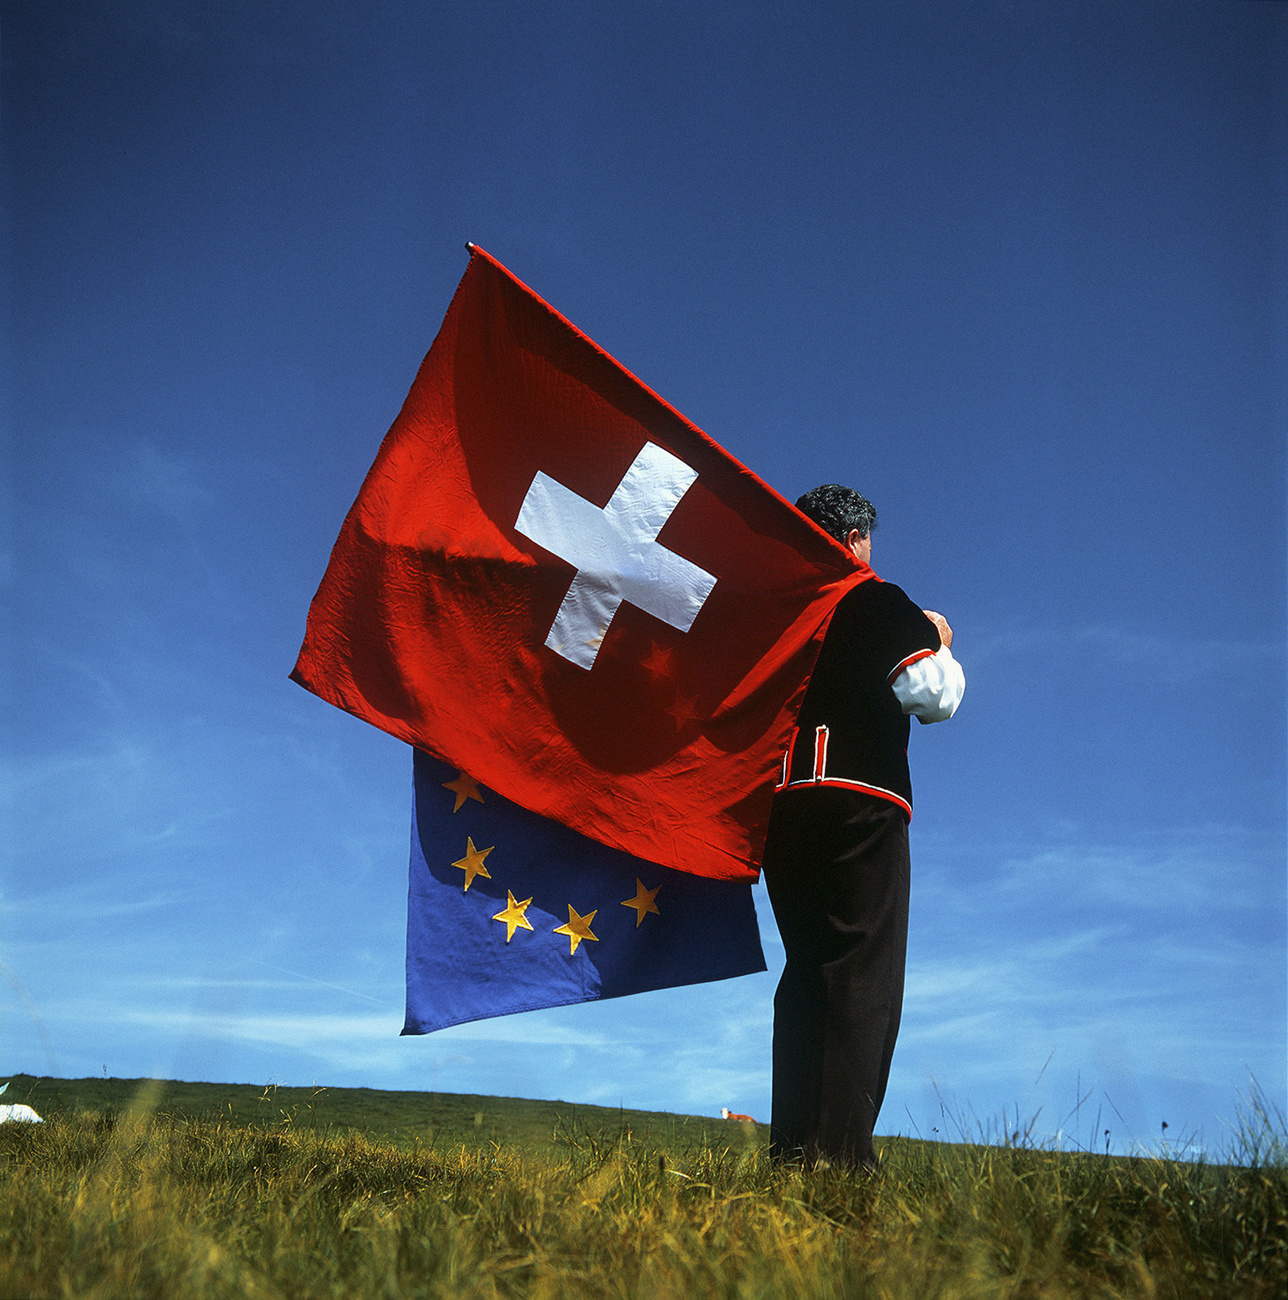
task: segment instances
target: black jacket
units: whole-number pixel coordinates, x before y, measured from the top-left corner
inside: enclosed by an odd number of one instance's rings
[[[935,626],[898,586],[874,578],[859,584],[840,601],[833,615],[803,701],[778,788],[783,790],[823,784],[857,788],[900,804],[911,816],[912,794],[907,755],[910,722],[889,684],[912,662],[939,649],[941,639]]]

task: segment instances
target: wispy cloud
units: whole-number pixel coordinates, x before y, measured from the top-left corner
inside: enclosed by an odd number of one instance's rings
[[[308,984],[371,1002],[380,1006],[384,1000],[338,984],[316,978],[299,972],[276,966],[252,958],[247,960],[252,964],[278,971],[292,978],[295,982]]]
[[[18,925],[32,918],[50,918],[60,927],[87,921],[104,921],[168,909],[183,904],[195,891],[169,890],[138,898],[122,898],[115,894],[114,887],[104,882],[93,882],[38,894],[26,894],[20,897],[0,896],[0,914]]]
[[[1084,826],[1061,824],[1011,840],[963,842],[960,837],[917,832],[917,895],[934,906],[992,912],[1008,906],[1040,907],[1050,912],[1094,911],[1122,920],[1123,912],[1145,912],[1152,916],[1221,916],[1257,912],[1285,897],[1281,844],[1275,835],[1242,827],[1217,825],[1141,830],[1110,842]],[[969,891],[962,888],[963,877],[972,881]]]
[[[1224,638],[1180,639],[1161,634],[1145,633],[1106,623],[1069,626],[1059,624],[1019,626],[979,637],[972,641],[969,659],[972,666],[981,669],[1003,663],[1031,660],[1036,653],[1049,668],[1081,659],[1134,671],[1148,670],[1152,689],[1173,687],[1217,674],[1227,674],[1255,664],[1273,664],[1281,671],[1286,649],[1277,639],[1258,642]]]
[[[622,1049],[625,1045],[620,1038],[609,1033],[586,1031],[560,1019],[555,1019],[552,1013],[529,1013],[522,1015],[471,1022],[440,1031],[435,1035],[436,1039],[458,1045],[466,1043],[502,1043],[516,1046],[593,1048],[606,1051]]]
[[[1235,1090],[1252,1073],[1278,1096],[1284,1095],[1283,1058],[1288,1035],[1282,842],[1277,836],[1232,824],[1127,830],[1115,841],[1076,824],[1062,823],[992,842],[917,831],[908,981],[887,1122],[905,1105],[920,1121],[938,1105],[935,1088],[969,1100],[980,1115],[996,1115],[1009,1105],[1042,1111],[1048,1136],[1080,1086],[1092,1088],[1109,1115],[1108,1097],[1123,1113],[1110,1119],[1114,1130],[1150,1137],[1164,1117],[1178,1130],[1234,1108]]]
[[[386,1042],[397,1036],[401,1026],[401,1016],[386,1012],[360,1015],[346,1015],[327,1013],[286,1015],[254,1014],[199,1013],[140,1007],[118,1008],[100,1005],[96,1010],[106,1023],[146,1027],[171,1036],[199,1034],[203,1037],[240,1040],[298,1048],[317,1048],[319,1044],[364,1041]]]
[[[218,499],[192,457],[180,454],[171,448],[163,448],[153,440],[141,439],[133,444],[127,455],[125,481],[138,497],[188,532],[217,504]]]

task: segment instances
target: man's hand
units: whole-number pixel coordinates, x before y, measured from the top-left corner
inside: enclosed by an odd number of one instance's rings
[[[950,648],[953,640],[953,632],[946,619],[939,613],[924,609],[923,612],[935,626],[939,632],[942,644],[946,648]]]

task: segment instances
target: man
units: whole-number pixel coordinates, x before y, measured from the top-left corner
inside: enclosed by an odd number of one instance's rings
[[[908,826],[913,800],[906,751],[912,714],[925,724],[953,716],[965,688],[963,671],[951,654],[952,631],[941,615],[921,610],[897,587],[878,578],[868,567],[876,510],[855,490],[830,483],[797,500],[796,507],[849,549],[868,577],[844,597],[835,610],[804,698],[772,810],[763,863],[765,879],[786,952],[786,966],[775,996],[771,1151],[781,1158],[874,1166],[873,1128],[884,1095],[901,1013],[907,933],[909,878]]]

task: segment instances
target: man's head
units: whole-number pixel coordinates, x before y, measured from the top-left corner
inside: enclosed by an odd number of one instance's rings
[[[796,501],[796,507],[853,553],[863,563],[869,562],[871,550],[871,531],[877,524],[877,512],[868,500],[855,490],[838,484],[824,484],[806,493]]]

